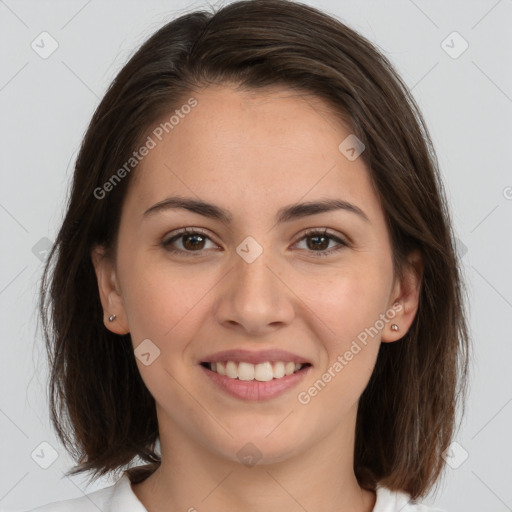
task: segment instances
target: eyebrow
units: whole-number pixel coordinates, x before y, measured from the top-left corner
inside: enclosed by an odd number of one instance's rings
[[[282,223],[289,222],[293,220],[316,214],[337,210],[343,210],[355,214],[367,222],[370,222],[368,216],[357,206],[344,200],[338,199],[325,199],[321,200],[294,204],[279,209],[276,215],[276,223]],[[227,225],[232,221],[233,216],[228,210],[213,204],[200,200],[175,196],[171,196],[157,203],[144,212],[143,219],[165,210],[181,208],[203,216],[217,220]]]

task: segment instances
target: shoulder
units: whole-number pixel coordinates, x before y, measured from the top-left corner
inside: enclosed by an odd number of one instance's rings
[[[125,473],[114,485],[107,487],[85,495],[78,498],[50,503],[26,512],[68,512],[71,510],[74,512],[98,512],[99,509],[103,512],[147,512],[131,489],[131,484],[128,477]]]
[[[410,496],[404,492],[394,491],[382,486],[377,486],[376,497],[377,495],[375,506],[372,512],[448,512],[441,509],[428,506],[411,500]]]
[[[71,510],[75,512],[97,512],[98,508],[106,512],[110,510],[109,506],[111,501],[115,486],[110,486],[85,495],[77,498],[50,503],[26,512],[63,512]]]

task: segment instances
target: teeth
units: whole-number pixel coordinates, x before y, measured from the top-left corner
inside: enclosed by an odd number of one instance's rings
[[[209,364],[210,369],[215,372],[233,379],[237,379],[245,381],[250,381],[254,380],[264,382],[290,375],[301,369],[304,365],[292,362],[265,362],[254,365],[250,363],[244,362],[237,363],[233,361],[219,362]]]
[[[256,367],[252,364],[241,362],[238,365],[238,371],[237,369],[238,379],[241,380],[249,381],[255,379]],[[257,375],[261,376],[261,370]],[[268,380],[267,378],[263,380]],[[272,379],[272,373],[271,376]]]
[[[275,378],[280,378],[284,376],[285,376],[285,363],[281,362],[275,362],[274,365],[273,370],[273,374]]]
[[[226,364],[226,376],[230,377],[231,378],[236,379],[238,375],[237,372],[237,365],[236,363],[232,361],[228,361]]]

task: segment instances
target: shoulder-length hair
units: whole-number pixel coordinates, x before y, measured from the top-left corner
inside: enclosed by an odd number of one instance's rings
[[[40,309],[50,369],[49,392],[51,420],[62,443],[78,463],[68,474],[93,471],[92,478],[120,470],[137,458],[146,463],[142,468],[129,467],[128,473],[134,483],[147,477],[161,463],[156,447],[159,436],[155,402],[139,375],[129,334],[121,336],[106,330],[90,250],[101,243],[114,258],[123,199],[136,167],[106,193],[98,193],[141,145],[157,122],[180,106],[191,93],[211,84],[232,84],[252,90],[278,85],[321,98],[364,144],[363,158],[381,203],[392,240],[394,273],[401,277],[410,250],[420,249],[424,264],[418,311],[411,327],[400,341],[381,345],[373,374],[360,399],[356,427],[354,471],[362,488],[375,489],[377,484],[409,493],[414,499],[427,493],[438,481],[444,466],[443,454],[454,436],[459,405],[463,404],[467,389],[469,334],[464,308],[465,290],[448,208],[431,139],[417,104],[390,62],[366,39],[335,18],[302,3],[283,0],[254,0],[233,2],[214,12],[199,11],[186,14],[164,25],[144,43],[117,75],[92,117],[78,155],[65,217],[44,269],[40,292]]]

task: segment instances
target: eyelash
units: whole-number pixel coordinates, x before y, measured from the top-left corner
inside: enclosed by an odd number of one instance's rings
[[[321,236],[329,238],[331,240],[335,241],[339,244],[337,247],[320,251],[308,250],[313,254],[320,257],[327,256],[337,252],[342,249],[349,246],[349,244],[335,235],[331,234],[327,228],[321,229],[312,228],[312,229],[306,231],[296,243],[297,243],[308,237]],[[162,241],[162,245],[168,252],[176,254],[189,254],[195,256],[201,256],[202,250],[194,251],[184,250],[172,248],[172,243],[185,235],[200,235],[211,240],[201,229],[195,228],[184,228],[167,240]]]

